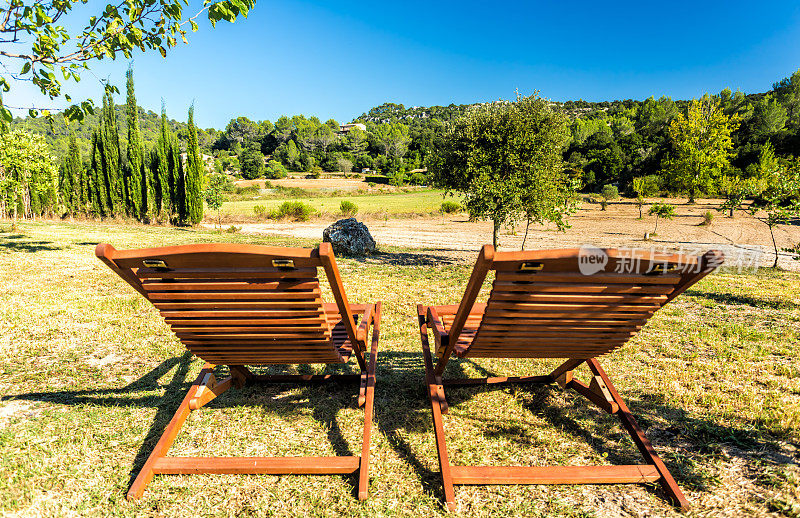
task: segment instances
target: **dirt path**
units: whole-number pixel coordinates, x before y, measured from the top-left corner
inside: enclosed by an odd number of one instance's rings
[[[564,232],[559,232],[552,227],[532,226],[526,241],[525,249],[568,248],[587,244],[602,247],[651,248],[690,252],[703,251],[712,248],[721,249],[727,256],[729,265],[737,264],[771,266],[774,260],[772,244],[767,225],[748,215],[738,213],[733,220],[713,210],[717,204],[706,202],[691,206],[681,204],[676,206],[678,216],[672,221],[659,220],[657,236],[644,242],[644,233],[653,231],[655,220],[650,215],[638,221],[638,208],[632,203],[611,204],[607,211],[600,211],[598,205],[584,203],[581,209],[570,218],[571,228]],[[487,222],[469,222],[463,214],[442,218],[364,220],[378,244],[439,251],[452,255],[470,257],[485,243],[491,243],[491,224]],[[322,231],[334,220],[318,220],[304,223],[285,222],[242,223],[242,232],[287,235],[304,238],[321,239]],[[800,226],[782,225],[775,230],[776,241],[780,249],[800,243]],[[524,236],[524,226],[518,226],[515,230],[503,229],[500,236],[500,249],[520,250]],[[779,265],[785,269],[800,270],[800,261],[793,260],[790,253],[780,252]],[[715,214],[711,226],[700,226],[703,214],[710,209]]]

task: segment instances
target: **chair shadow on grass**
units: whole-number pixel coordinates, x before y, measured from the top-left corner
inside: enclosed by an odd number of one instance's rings
[[[114,407],[156,408],[156,413],[137,453],[134,458],[126,488],[130,487],[186,395],[196,377],[189,374],[193,364],[201,363],[187,351],[183,355],[165,360],[138,379],[121,388],[43,392],[37,392],[0,396],[0,403],[15,400],[42,402],[71,406],[88,405]],[[256,382],[239,389],[229,390],[202,408],[207,409],[222,408],[238,405],[263,406],[265,412],[296,409],[300,407],[312,407],[312,417],[326,428],[327,438],[337,456],[350,456],[354,455],[337,422],[336,415],[339,408],[356,405],[358,394],[358,384],[342,384],[335,382],[315,386],[296,384],[273,384]],[[253,370],[260,374],[274,374],[281,373],[310,374],[313,370],[308,366],[272,365]],[[359,370],[351,364],[331,366],[324,370],[324,374],[356,374]],[[302,392],[279,398],[276,402],[274,397],[289,388],[300,387]],[[164,389],[163,395],[136,396],[136,392],[158,390]],[[351,482],[353,497],[357,497],[357,474],[347,477]],[[214,371],[218,379],[228,374],[226,366],[217,366]],[[158,382],[173,369],[177,369],[165,385]]]
[[[426,493],[442,499],[443,493],[438,468],[430,469],[420,452],[404,436],[404,431],[430,435],[430,441],[424,445],[428,458],[435,456],[430,403],[426,392],[421,352],[379,351],[375,403],[375,426],[385,437],[391,449],[412,469]],[[721,444],[734,444],[733,452],[746,460],[762,456],[765,444],[756,431],[719,424],[711,420],[694,417],[684,410],[668,404],[662,394],[640,394],[625,398],[649,438],[659,445],[675,446],[687,453],[668,454],[663,460],[684,489],[708,491],[709,480],[701,465],[692,458],[693,454],[715,454]],[[67,405],[90,405],[116,407],[156,408],[156,413],[135,457],[130,471],[128,488],[138,474],[195,379],[188,375],[198,360],[188,353],[165,360],[138,379],[121,388],[66,391],[38,392],[0,396],[0,402],[15,400],[34,401]],[[490,385],[469,387],[448,387],[446,393],[449,406],[457,412],[458,406],[486,391],[511,390],[530,414],[544,417],[553,427],[589,444],[612,464],[642,463],[633,443],[618,444],[618,437],[627,437],[616,418],[598,409],[583,397],[571,391],[564,393],[555,385],[520,385],[512,386]],[[360,451],[361,443],[351,446],[339,427],[336,414],[343,407],[356,407],[358,385],[334,383],[313,386],[293,384],[255,384],[226,392],[203,408],[223,408],[235,405],[262,406],[265,412],[311,407],[313,419],[325,427],[328,440],[337,456],[352,456],[354,447]],[[467,377],[507,375],[514,373],[494,373],[471,360],[453,359],[448,366],[446,377]],[[521,428],[512,423],[472,416],[467,418],[492,428],[491,433],[519,439]],[[309,366],[274,365],[260,368],[258,373],[290,372],[304,374],[313,372]],[[322,373],[331,374],[358,373],[357,365],[352,360],[349,364],[327,366]],[[355,474],[346,477],[356,498],[357,485]],[[302,391],[275,399],[288,388],[300,387]],[[164,395],[135,395],[139,392],[164,389]],[[216,367],[218,378],[227,374],[227,367]],[[174,373],[166,384],[158,384],[174,368]],[[597,423],[593,428],[587,428],[578,421]],[[661,491],[650,484],[650,491]]]
[[[719,303],[728,305],[733,304],[750,306],[756,308],[766,308],[776,310],[782,310],[800,308],[800,304],[788,299],[770,299],[749,295],[707,291],[695,288],[690,288],[684,293],[687,295],[705,299]]]
[[[452,264],[458,262],[452,258],[442,254],[430,253],[390,252],[379,252],[375,254],[367,256],[349,258],[358,262],[368,264],[399,266],[433,266],[447,264]],[[448,252],[452,253],[455,251],[449,250],[434,250],[440,252]]]
[[[757,431],[748,428],[722,425],[713,420],[694,417],[684,409],[669,404],[663,394],[622,395],[648,438],[656,444],[658,450],[666,446],[669,450],[660,456],[682,488],[697,491],[710,491],[715,481],[694,458],[698,455],[718,456],[723,446],[734,446],[725,449],[726,455],[739,457],[746,462],[763,456],[769,447]],[[554,428],[588,444],[611,464],[641,464],[643,460],[618,418],[603,411],[579,394],[571,390],[564,391],[555,384],[521,384],[450,387],[446,389],[446,398],[451,409],[483,392],[497,390],[511,390],[515,397],[522,400],[522,406],[534,415],[542,417]],[[446,377],[475,377],[475,371],[481,377],[504,376],[510,373],[495,373],[469,360],[457,359],[451,361],[445,373]],[[494,427],[493,434],[519,438],[518,427],[511,423],[498,423],[479,417],[470,417],[471,420],[483,422]],[[575,370],[576,378],[587,381],[591,373],[583,366]],[[772,450],[766,455],[774,459],[783,457],[784,461],[796,462]],[[661,495],[661,489],[655,484],[646,484],[648,491]],[[465,368],[468,364],[473,371],[469,376]],[[522,375],[542,374],[536,371]],[[592,422],[591,428],[581,423]],[[753,483],[759,483],[759,478],[753,478]]]
[[[33,239],[23,234],[4,235],[0,234],[0,250],[6,250],[12,252],[23,252],[34,253],[44,251],[52,251],[61,250],[65,247],[54,244],[52,241],[38,240]]]

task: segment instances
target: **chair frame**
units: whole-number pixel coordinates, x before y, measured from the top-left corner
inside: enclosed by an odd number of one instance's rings
[[[493,247],[487,245],[482,248],[461,302],[458,306],[435,306],[417,305],[417,316],[426,375],[425,381],[432,412],[438,459],[446,504],[451,511],[456,510],[454,485],[531,484],[605,484],[658,482],[668,499],[682,510],[688,509],[689,503],[649,440],[596,358],[569,358],[547,375],[518,377],[442,378],[443,373],[466,322],[475,309],[482,311],[485,305],[474,303],[494,260],[536,260],[537,252],[509,252],[495,254]],[[646,464],[603,466],[458,466],[450,464],[442,415],[449,412],[444,387],[486,385],[535,384],[546,385],[555,383],[563,389],[572,389],[609,414],[616,415],[644,458]],[[714,250],[699,257],[679,256],[683,260],[696,261],[696,272],[684,277],[668,297],[667,303],[722,263],[722,255]],[[573,370],[585,363],[592,375],[589,385],[575,378]],[[440,317],[443,314],[455,315],[450,330],[446,331]],[[432,354],[428,337],[428,328],[433,335],[438,356]],[[469,350],[462,357],[469,357]]]
[[[243,365],[228,365],[230,375],[218,381],[214,373],[215,364],[206,362],[139,472],[126,495],[128,501],[140,498],[156,474],[230,474],[311,475],[358,474],[358,498],[363,501],[368,497],[370,445],[374,406],[375,377],[380,329],[381,303],[349,305],[330,243],[323,243],[316,250],[245,245],[194,245],[134,250],[117,250],[110,245],[102,243],[96,247],[96,256],[146,298],[150,299],[132,269],[119,264],[120,259],[128,260],[155,256],[168,257],[172,254],[187,253],[197,254],[230,252],[232,256],[238,253],[263,255],[265,265],[272,257],[291,258],[303,265],[321,266],[325,271],[360,369],[361,374],[277,375],[256,375]],[[192,411],[198,410],[229,389],[242,387],[251,383],[283,384],[318,384],[327,382],[360,383],[358,406],[364,408],[364,424],[361,456],[285,457],[171,457],[167,454],[181,428]],[[372,326],[369,358],[366,357],[366,340]],[[353,313],[361,315],[361,323],[356,328]]]

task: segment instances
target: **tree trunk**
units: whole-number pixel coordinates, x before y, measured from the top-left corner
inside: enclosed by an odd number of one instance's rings
[[[656,215],[655,226],[653,233],[653,235],[656,235],[657,231],[658,221],[658,215]]]
[[[732,206],[729,210],[729,216],[730,218],[734,218],[734,210]]]
[[[642,213],[643,208],[643,204],[641,203],[638,204],[639,212],[639,219],[642,219],[643,217],[643,211]]]
[[[691,188],[689,191],[689,195],[688,204],[695,204],[696,202],[695,197],[696,195],[695,188]]]
[[[775,257],[773,268],[777,268],[778,266],[779,253],[778,250],[774,236],[774,232],[773,230],[774,226],[769,227],[770,231],[773,245],[774,249]]]
[[[521,251],[524,251],[527,238],[529,230],[529,226],[531,222],[531,221],[530,217],[527,217],[525,232],[521,248]]]
[[[500,221],[494,218],[493,223],[493,246],[496,250],[498,246],[498,244],[499,230],[501,225]]]

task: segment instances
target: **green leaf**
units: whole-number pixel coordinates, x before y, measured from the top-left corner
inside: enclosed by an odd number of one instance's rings
[[[0,106],[0,116],[5,122],[10,123],[13,121],[13,116],[9,109],[8,109],[4,106]]]
[[[197,23],[193,20],[190,20],[191,27],[193,32],[197,32],[199,28]]]
[[[20,73],[21,75],[25,74],[29,72],[31,68],[31,62],[25,62]]]

